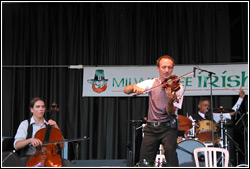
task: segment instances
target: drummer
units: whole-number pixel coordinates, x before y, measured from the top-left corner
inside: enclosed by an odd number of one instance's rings
[[[210,107],[210,100],[207,98],[202,97],[199,101],[198,107],[199,109],[198,113],[193,115],[189,116],[189,119],[196,122],[196,123],[203,120],[210,120],[212,119],[210,113],[209,115],[208,111]],[[232,109],[235,111],[229,112],[227,113],[223,112],[223,119],[231,119],[231,116],[234,116],[236,112],[239,108],[245,96],[245,93],[243,89],[240,89],[239,96],[239,98],[235,105],[234,105]],[[217,113],[213,113],[213,118],[216,122],[217,123],[219,122],[217,117],[216,114],[217,114],[221,111],[225,111],[224,110],[221,106],[221,109],[216,111],[218,112]]]
[[[211,120],[211,116],[208,112],[208,111],[210,107],[210,100],[207,98],[200,98],[198,106],[199,110],[196,114],[189,116],[189,119],[193,121],[193,127],[185,132],[185,137],[194,137],[200,141],[206,146],[211,146],[211,145],[228,148],[231,154],[234,154],[234,149],[233,145],[228,142],[227,143],[217,138],[217,134],[214,138],[215,144],[211,143],[211,136],[210,135],[201,135],[207,132],[201,133],[199,135],[198,130],[196,134],[195,132],[195,128],[199,121],[207,120]],[[231,120],[231,116],[234,116],[241,105],[245,96],[245,93],[241,88],[239,92],[239,97],[236,103],[232,108],[234,110],[226,110],[222,108],[216,109],[218,110],[213,110],[213,119],[218,125],[221,119],[221,118],[226,122],[227,120]],[[233,155],[230,155],[230,161],[233,165],[235,159]],[[232,129],[228,129],[227,133],[233,137]]]
[[[221,108],[218,110],[214,111],[213,116],[214,121],[218,124],[221,118],[221,115],[223,120],[231,120],[231,116],[234,116],[237,110],[238,110],[242,103],[245,96],[245,93],[243,89],[240,89],[239,93],[239,97],[236,103],[233,107],[231,112],[224,113],[227,112],[222,108]],[[210,120],[212,119],[210,113],[208,113],[208,111],[210,107],[210,101],[208,98],[204,97],[200,98],[198,106],[199,109],[197,114],[192,114],[194,115],[189,116],[189,119],[196,123],[197,123],[200,121],[206,120]],[[195,131],[194,127],[196,126],[193,126],[193,128],[185,132],[185,137],[191,136],[194,137],[195,135]],[[221,113],[220,115],[220,111],[224,111],[222,115]]]

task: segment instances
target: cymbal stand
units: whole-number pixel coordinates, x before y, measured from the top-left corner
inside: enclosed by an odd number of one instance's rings
[[[220,124],[221,134],[220,141],[222,148],[225,148],[224,132],[224,123],[225,121],[223,119],[223,115],[221,112],[220,119]]]
[[[220,125],[221,131],[221,137],[220,141],[222,142],[222,148],[224,148],[228,150],[229,150],[228,143],[228,135],[227,130],[225,126],[225,122],[226,122],[223,118],[223,114],[221,111],[220,120],[221,127]]]
[[[220,122],[221,134],[220,143],[222,147],[223,148],[227,149],[229,152],[228,148],[228,144],[227,133],[227,129],[225,127],[225,120],[223,118],[223,114],[221,111],[220,118]],[[223,167],[224,164],[222,159],[223,159],[225,158],[223,154],[222,154],[219,159],[218,162],[218,164],[222,164]]]
[[[225,138],[224,148],[226,148],[229,152],[228,141],[228,136],[227,129],[224,125],[224,140]]]

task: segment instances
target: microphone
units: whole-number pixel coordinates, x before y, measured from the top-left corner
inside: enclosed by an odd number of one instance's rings
[[[206,111],[204,118],[205,116],[205,119],[208,119],[209,118],[208,109],[208,107]]]
[[[195,77],[195,73],[197,68],[195,67],[193,67],[194,76],[192,77]]]

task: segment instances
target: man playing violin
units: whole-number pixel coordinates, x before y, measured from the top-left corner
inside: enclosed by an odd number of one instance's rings
[[[20,158],[24,165],[25,166],[30,157],[36,153],[36,149],[37,147],[42,145],[42,141],[39,139],[34,137],[37,132],[41,129],[46,127],[46,125],[51,125],[51,126],[60,130],[57,124],[54,120],[51,119],[47,122],[44,118],[44,114],[46,110],[45,104],[44,101],[37,97],[31,100],[30,105],[30,111],[33,115],[32,116],[29,120],[25,120],[21,122],[17,130],[15,137],[14,144],[14,148],[17,150],[21,150]],[[62,159],[62,165],[65,166],[71,166],[69,160]],[[33,127],[31,132],[28,131],[29,125]],[[60,148],[64,148],[64,143],[60,143]]]
[[[128,94],[135,93],[138,95],[151,88],[155,88],[154,90],[150,90],[148,94],[149,95],[149,99],[148,118],[146,127],[144,129],[144,136],[141,147],[140,154],[140,163],[145,161],[151,165],[153,164],[157,153],[159,149],[160,144],[163,144],[165,152],[165,156],[167,164],[167,166],[178,166],[179,164],[176,150],[177,146],[178,129],[177,124],[177,115],[178,109],[181,109],[183,100],[183,94],[184,90],[182,85],[180,83],[179,86],[178,91],[173,90],[172,83],[170,78],[172,74],[174,67],[175,63],[173,58],[167,55],[164,55],[157,60],[157,70],[159,73],[159,78],[149,79],[151,80],[146,80],[135,85],[129,85],[124,88],[124,93]],[[165,83],[170,85],[163,87],[156,87],[167,81],[169,79],[171,83]]]

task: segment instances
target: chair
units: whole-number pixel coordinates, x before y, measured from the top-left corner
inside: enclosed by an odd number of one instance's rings
[[[201,157],[204,156],[205,167],[217,167],[217,162],[219,161],[217,157],[220,155],[221,155],[221,159],[222,165],[221,167],[228,167],[229,159],[229,153],[227,149],[220,148],[216,147],[199,147],[201,148],[196,148],[193,153],[194,155],[196,167],[200,167],[200,165]]]

